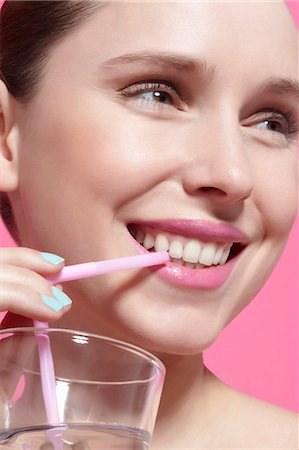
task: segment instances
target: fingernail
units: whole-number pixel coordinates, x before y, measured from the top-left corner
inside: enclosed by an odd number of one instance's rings
[[[43,259],[48,262],[52,264],[56,265],[60,263],[65,261],[65,259],[55,254],[46,252],[42,252],[40,253]]]
[[[54,298],[46,295],[41,295],[43,302],[49,307],[56,312],[57,312],[63,308],[63,305],[58,301]]]
[[[72,300],[63,292],[57,288],[53,286],[52,285],[52,290],[56,299],[64,306],[68,306],[68,305],[72,304]]]

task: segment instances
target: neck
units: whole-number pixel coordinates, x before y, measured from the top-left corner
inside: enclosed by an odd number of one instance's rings
[[[167,370],[159,414],[159,417],[162,421],[167,416],[171,415],[173,411],[177,411],[189,400],[193,393],[195,385],[197,390],[203,388],[206,372],[203,362],[203,356],[201,354],[183,356],[177,355],[158,355],[165,365]]]
[[[201,353],[196,355],[178,356],[180,355],[158,355],[165,365],[167,371],[160,405],[155,430],[155,442],[160,442],[160,437],[165,436],[165,430],[169,431],[180,423],[188,426],[188,420],[185,419],[190,415],[190,408],[194,404],[196,398],[196,404],[202,404],[204,400],[206,389],[206,383],[209,373],[203,363],[203,357]]]

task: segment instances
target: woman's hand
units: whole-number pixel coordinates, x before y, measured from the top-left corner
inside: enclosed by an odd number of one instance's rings
[[[69,310],[71,304],[71,300],[62,290],[61,285],[53,286],[47,281],[45,277],[58,273],[64,266],[64,259],[54,254],[41,252],[28,248],[20,248],[1,248],[0,251],[0,311],[9,311],[2,324],[1,328],[24,325],[30,323],[28,319],[32,319],[46,322],[50,322],[58,319]],[[24,315],[28,320],[24,319]]]

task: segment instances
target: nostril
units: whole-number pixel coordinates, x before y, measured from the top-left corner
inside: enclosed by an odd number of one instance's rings
[[[202,187],[199,189],[203,192],[210,193],[217,193],[217,195],[225,196],[227,195],[226,192],[225,192],[219,188],[207,186],[205,187],[206,186]]]

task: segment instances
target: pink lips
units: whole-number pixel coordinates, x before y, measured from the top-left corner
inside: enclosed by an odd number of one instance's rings
[[[206,221],[202,221],[185,219],[176,219],[172,220],[166,219],[154,221],[142,221],[134,222],[134,225],[146,227],[151,227],[163,231],[167,231],[174,234],[196,238],[202,241],[210,241],[222,243],[240,243],[244,245],[248,244],[249,238],[244,232],[228,224],[218,224]],[[160,268],[150,268],[158,277],[163,279],[169,283],[184,287],[203,289],[216,289],[225,283],[238,260],[240,255],[237,255],[222,266],[218,265],[200,269],[192,269],[170,262]],[[147,252],[147,250],[132,237],[139,253]]]
[[[209,241],[226,243],[233,242],[239,242],[246,245],[249,241],[249,237],[243,232],[234,226],[227,224],[218,224],[207,221],[186,219],[161,219],[163,220],[151,221],[138,221],[133,223],[136,225],[152,227],[163,231],[167,231],[176,234],[189,237],[197,238],[202,241]]]

